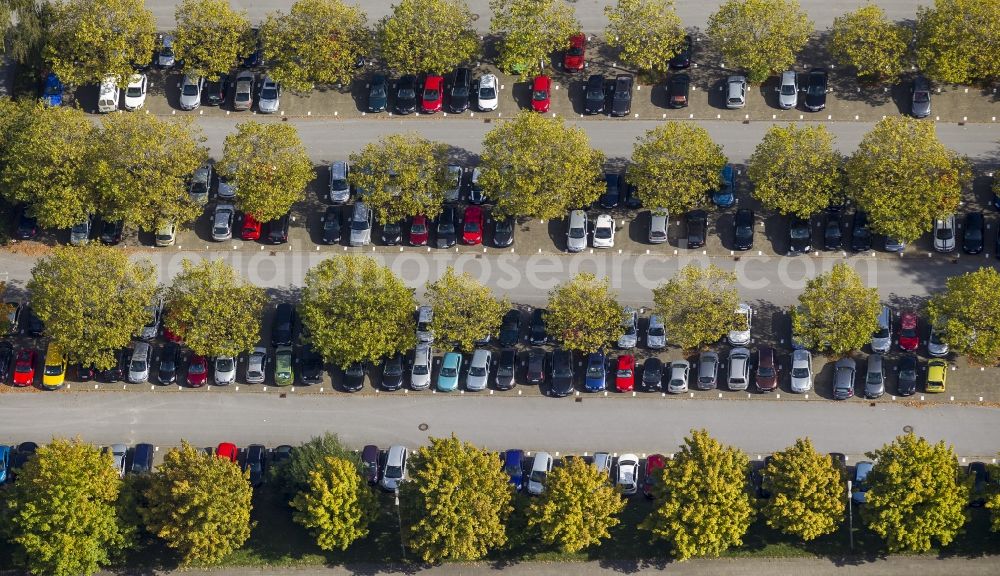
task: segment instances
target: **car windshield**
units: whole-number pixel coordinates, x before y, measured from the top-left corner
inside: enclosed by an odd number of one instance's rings
[[[916,374],[914,370],[900,370],[898,378],[901,380],[912,381],[916,379]]]
[[[401,88],[398,92],[397,96],[401,99],[405,99],[409,100],[415,98],[415,90],[411,88]]]
[[[490,87],[483,87],[485,88],[480,88],[479,93],[479,98],[482,100],[491,100],[496,98],[496,92],[494,88]]]
[[[585,238],[586,234],[584,228],[570,228],[569,233],[569,238],[580,239]]]
[[[331,218],[324,221],[324,230],[331,230],[339,228],[339,222],[335,218]]]
[[[356,219],[352,221],[352,227],[351,225],[352,230],[359,231],[364,231],[369,229],[369,225],[367,220]]]
[[[457,376],[457,372],[456,368],[452,367],[442,367],[440,374],[443,377],[447,377],[449,378]]]
[[[261,90],[260,97],[263,99],[272,100],[278,98],[278,92],[276,87],[270,86],[272,87],[266,87]]]
[[[510,476],[519,476],[523,473],[519,463],[507,463],[504,468],[506,473]]]
[[[751,226],[747,225],[738,225],[736,228],[736,234],[739,236],[748,236],[752,234],[752,230]]]
[[[582,47],[578,46],[574,46],[569,49],[568,54],[572,56],[581,56],[584,54],[584,50]]]
[[[602,100],[603,102],[604,97],[604,93],[602,87],[596,87],[587,93],[587,98],[593,100]]]
[[[531,482],[538,483],[544,483],[547,475],[545,471],[533,470],[530,477]]]
[[[388,362],[385,367],[384,371],[385,375],[398,376],[402,374],[402,367],[400,363]]]
[[[142,360],[133,360],[130,365],[130,372],[142,372],[146,371],[146,362]],[[48,368],[46,368],[46,373],[48,373]]]
[[[468,85],[460,84],[453,87],[452,92],[452,97],[460,97],[465,98],[468,94]]]
[[[587,378],[593,378],[602,377],[605,375],[605,371],[603,365],[595,363],[589,366],[587,372]]]
[[[386,93],[385,86],[381,84],[376,84],[371,86],[370,95],[371,97],[382,98],[386,98]]]
[[[619,90],[615,92],[614,97],[617,100],[624,100],[628,99],[630,94],[629,91],[625,90]]]
[[[129,86],[126,91],[126,97],[137,97],[142,95],[142,91],[141,87],[137,86]]]
[[[804,226],[796,226],[791,228],[791,237],[795,239],[805,239],[809,237],[809,228]]]
[[[620,377],[631,377],[632,375],[632,370],[630,369],[619,369],[617,372],[617,376]]]
[[[416,375],[424,375],[428,374],[428,366],[425,364],[414,364],[413,368],[412,373]]]
[[[206,366],[200,363],[192,363],[189,367],[189,374],[201,374],[206,372]]]
[[[571,377],[572,375],[571,369],[567,366],[563,366],[561,367],[556,367],[553,371],[554,376],[562,378]]]
[[[594,234],[595,238],[604,239],[610,239],[612,235],[611,228],[606,226],[603,226],[596,229]]]
[[[881,373],[875,372],[870,372],[868,375],[867,382],[870,384],[880,384],[882,381],[882,377]]]
[[[940,226],[937,231],[936,237],[941,240],[949,240],[953,238],[953,232],[952,228],[945,226]]]
[[[242,82],[237,85],[236,92],[234,98],[235,101],[244,102],[249,101],[250,97],[250,84],[247,82]]]
[[[472,366],[469,370],[469,375],[479,377],[485,376],[487,373],[486,368],[481,366]]]
[[[25,358],[26,363],[22,364],[21,363],[17,364],[15,368],[15,372],[22,373],[27,373],[33,371],[33,367],[29,362],[28,364]]]
[[[503,376],[508,377],[513,374],[513,365],[506,365],[501,363],[497,371],[497,376]]]
[[[790,84],[786,84],[781,87],[781,95],[790,96],[795,95],[796,91],[795,86]]]
[[[480,230],[479,221],[469,221],[465,222],[463,228],[465,232],[479,232]]]
[[[924,103],[929,102],[929,92],[919,91],[914,93],[913,100],[914,103]]]
[[[900,333],[901,337],[910,338],[914,338],[917,336],[915,328],[903,328]]]
[[[196,96],[198,93],[198,85],[191,83],[193,84],[185,84],[181,93],[186,96]]]
[[[62,365],[58,364],[46,364],[44,368],[44,374],[48,376],[55,376],[60,375],[63,371]]]
[[[792,372],[792,377],[797,378],[805,378],[809,376],[809,372],[808,368],[804,367],[793,367]]]
[[[663,326],[653,326],[649,328],[648,333],[649,336],[663,336],[665,333]]]
[[[545,90],[534,90],[533,93],[533,99],[536,101],[544,101],[548,99],[548,92]]]
[[[762,366],[758,368],[758,377],[765,378],[772,378],[776,375],[773,367],[768,367]]]
[[[234,370],[234,360],[231,358],[221,358],[216,361],[216,371],[228,372]]]
[[[386,466],[383,477],[393,479],[401,478],[402,474],[402,468],[399,466]]]
[[[175,362],[171,357],[166,359],[162,359],[159,367],[160,371],[165,371],[170,372],[174,371],[175,367]]]
[[[973,240],[977,240],[982,239],[983,235],[982,229],[977,226],[967,226],[965,233],[967,238]]]
[[[454,227],[452,223],[446,222],[440,222],[438,226],[438,232],[441,234],[454,234]]]
[[[425,89],[423,93],[423,99],[431,101],[436,101],[440,96],[440,92],[436,89]]]
[[[425,225],[421,223],[416,223],[411,226],[411,233],[416,234],[423,234],[427,232],[427,229]]]

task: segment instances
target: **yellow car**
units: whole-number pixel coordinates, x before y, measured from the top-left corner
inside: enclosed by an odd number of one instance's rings
[[[947,363],[941,359],[933,359],[928,362],[928,371],[926,385],[926,392],[933,393],[944,392],[946,388]]]
[[[56,389],[62,387],[65,381],[67,362],[58,345],[50,342],[45,357],[42,384],[45,389]]]

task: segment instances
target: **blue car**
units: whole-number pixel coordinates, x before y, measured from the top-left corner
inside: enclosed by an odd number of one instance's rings
[[[524,451],[519,449],[506,450],[502,455],[504,470],[508,475],[511,483],[514,487],[516,491],[520,491],[523,486],[523,471]]]
[[[0,484],[4,484],[8,478],[8,471],[10,467],[11,451],[11,446],[0,445]]]
[[[50,72],[45,78],[42,97],[43,102],[49,106],[57,107],[62,105],[64,89],[63,85],[56,74]]]
[[[735,167],[731,164],[726,164],[720,173],[720,180],[721,184],[719,189],[712,192],[712,201],[717,207],[725,208],[733,205],[735,201]]]
[[[605,390],[606,386],[606,359],[603,351],[599,351],[590,354],[588,358],[585,383],[585,389],[590,392],[595,392]]]
[[[455,391],[458,387],[459,375],[462,362],[462,354],[455,352],[449,352],[444,355],[437,381],[437,390],[444,392]]]

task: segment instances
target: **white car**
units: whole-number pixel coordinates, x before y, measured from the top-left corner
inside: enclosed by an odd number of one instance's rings
[[[405,480],[408,451],[405,446],[397,445],[393,445],[388,451],[382,476],[379,483],[382,488],[388,491],[394,491],[398,488],[399,484]]]
[[[729,331],[727,338],[730,344],[737,346],[744,346],[750,343],[753,310],[747,303],[739,303],[735,311],[737,326],[735,329]]]
[[[218,183],[217,192],[217,196],[219,199],[230,200],[236,197],[236,186],[233,184],[220,178]]]
[[[622,493],[626,495],[631,495],[637,493],[638,484],[639,460],[637,456],[629,453],[621,455],[618,460],[618,471],[616,483],[621,489]]]
[[[224,241],[232,238],[233,227],[235,216],[235,207],[231,204],[218,204],[215,209],[213,218],[212,237],[213,241]]]
[[[647,348],[657,350],[665,348],[666,343],[665,326],[661,317],[655,314],[650,316],[647,334]]]
[[[690,368],[690,363],[684,359],[679,361],[675,361],[670,364],[670,369],[667,390],[670,393],[683,393],[688,391],[688,383]]]
[[[258,108],[261,113],[273,113],[279,111],[279,101],[281,89],[280,85],[269,76],[266,76],[262,83],[258,98]]]
[[[160,224],[155,233],[155,245],[158,247],[165,247],[174,245],[176,238],[176,223],[169,221]]]
[[[125,90],[124,101],[124,109],[131,111],[141,109],[144,105],[147,92],[147,76],[144,74],[133,74],[129,79],[128,83]]]
[[[477,89],[477,105],[480,111],[491,111],[496,110],[498,103],[498,84],[497,77],[492,74],[486,74],[480,77]]]
[[[532,463],[532,468],[528,479],[527,488],[529,494],[534,495],[539,495],[544,493],[547,476],[551,471],[553,466],[553,458],[548,452],[537,452]]]
[[[193,110],[199,107],[201,102],[201,94],[204,84],[204,78],[189,75],[185,75],[180,86],[180,90],[179,105],[182,110],[188,111]]]
[[[955,217],[953,214],[941,219],[936,219],[934,223],[934,247],[936,251],[943,252],[950,252],[954,250],[956,245],[955,222]]]
[[[214,382],[216,386],[228,385],[235,382],[236,374],[236,361],[234,357],[230,356],[219,356],[215,358],[213,367],[214,377]]]
[[[797,79],[797,73],[793,70],[789,70],[782,73],[779,87],[775,88],[779,95],[779,107],[784,110],[795,108],[797,104],[797,96],[799,89]]]
[[[119,101],[119,90],[115,76],[108,76],[102,82],[99,87],[98,104],[98,113],[109,113],[118,109]]]
[[[246,384],[260,384],[265,381],[268,359],[267,348],[258,346],[254,348],[253,352],[249,355],[246,376]]]
[[[797,393],[803,393],[811,390],[813,377],[811,353],[807,350],[803,349],[798,349],[793,351],[792,356],[792,362],[790,378],[791,390]]]
[[[475,349],[468,371],[466,385],[467,390],[472,391],[481,391],[487,388],[490,367],[492,362],[491,352],[487,349]]]
[[[592,238],[593,248],[614,248],[614,238],[616,227],[614,219],[609,214],[600,214],[596,221]]]
[[[152,345],[146,342],[138,342],[134,347],[129,366],[128,381],[132,383],[144,383],[148,381],[152,354]]]
[[[121,478],[124,478],[126,469],[125,464],[127,449],[126,445],[122,444],[114,444],[110,446],[110,451],[113,457],[114,467]]]
[[[634,309],[630,307],[625,307],[623,311],[623,318],[622,323],[623,333],[618,340],[617,345],[619,349],[630,349],[635,348],[638,342],[638,312]]]
[[[460,198],[461,184],[463,171],[461,167],[450,163],[446,168],[447,178],[448,185],[444,193],[444,200],[447,202],[457,202]]]

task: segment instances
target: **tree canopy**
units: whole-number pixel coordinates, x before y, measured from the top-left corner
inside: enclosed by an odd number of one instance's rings
[[[793,333],[801,344],[812,350],[827,350],[835,354],[845,354],[862,348],[869,340],[878,327],[877,316],[881,307],[877,288],[870,288],[866,286],[858,273],[846,263],[837,263],[829,272],[821,274],[807,281],[806,287],[799,297],[799,304],[792,315]]]
[[[829,48],[831,54],[841,66],[849,66],[855,68],[858,78],[871,81],[894,81],[904,69],[904,61],[908,52],[908,44],[910,33],[908,29],[888,19],[883,9],[875,4],[867,4],[854,11],[835,18],[832,28]]]
[[[682,269],[671,279],[653,290],[654,311],[663,320],[667,337],[677,343],[682,349],[691,350],[716,342],[736,326],[734,311],[739,303],[739,295],[736,286],[736,275],[712,264],[705,268],[690,263]]]
[[[415,133],[387,135],[377,142],[368,143],[360,152],[350,154],[351,169],[350,180],[355,189],[364,191],[364,200],[375,212],[380,222],[394,222],[420,214],[434,219],[440,214],[448,181],[446,175],[447,145],[429,140]]]
[[[354,462],[329,456],[311,472],[307,489],[297,494],[291,502],[294,520],[312,532],[322,550],[344,550],[353,542],[367,536],[369,524],[378,508],[375,496],[360,475]]]
[[[357,452],[344,446],[336,434],[326,432],[295,447],[288,459],[270,468],[270,474],[275,483],[290,500],[297,493],[307,491],[312,479],[311,473],[322,467],[328,458],[350,461],[360,474],[363,465]]]
[[[440,74],[448,73],[457,66],[470,61],[478,55],[480,47],[478,35],[473,27],[475,17],[464,0],[402,0],[393,5],[391,14],[383,19],[376,28],[382,57],[389,69],[401,74],[416,74],[430,72]]]
[[[802,125],[790,124],[786,126],[775,125],[770,128],[748,161],[748,174],[753,184],[753,194],[765,208],[786,215],[795,215],[805,219],[829,206],[835,195],[839,196],[843,186],[842,157],[834,148],[834,137],[823,124]]]
[[[228,0],[182,0],[175,8],[176,30],[174,40],[174,50],[177,61],[182,62],[185,73],[216,79],[222,74],[228,74],[234,65],[252,52],[254,48],[253,32],[245,12],[233,10]]]
[[[624,310],[611,290],[608,279],[599,279],[592,274],[584,272],[576,275],[560,284],[549,293],[548,311],[546,321],[548,333],[567,349],[589,353],[618,340],[624,332],[623,326]]]
[[[720,145],[716,144],[704,128],[695,124],[670,121],[660,125],[639,136],[633,149],[632,164],[626,174],[627,181],[636,187],[636,193],[644,206],[667,209],[671,214],[680,214],[703,203],[709,191],[718,189],[720,182],[720,173],[727,161]]]
[[[768,525],[785,533],[809,541],[837,530],[843,521],[845,508],[845,480],[842,471],[830,456],[815,451],[810,439],[797,439],[793,445],[782,451],[774,453],[764,475],[763,486],[772,496],[764,503],[762,513]]]
[[[993,267],[982,267],[977,270],[960,275],[947,278],[945,290],[934,294],[928,304],[928,311],[932,325],[945,327],[944,340],[954,352],[967,356],[975,362],[987,365],[993,365],[1000,361],[1000,274]]]
[[[916,56],[918,66],[933,79],[942,82],[963,84],[978,80],[995,80],[1000,74],[1000,52],[996,48],[1000,40],[1000,3],[975,0],[934,0],[934,6],[919,6],[917,10],[916,37]]]
[[[541,70],[541,63],[547,62],[553,51],[568,47],[570,38],[581,29],[575,15],[575,9],[565,0],[490,0],[489,4],[493,17],[490,24],[490,31],[503,37],[497,62],[499,69],[525,75],[531,75]]]
[[[604,12],[609,22],[604,33],[610,46],[619,49],[621,61],[636,68],[665,74],[669,68],[669,61],[682,50],[685,32],[681,20],[674,10],[674,0],[617,0],[616,5],[605,5]]]
[[[709,16],[707,32],[719,46],[727,68],[745,70],[751,83],[762,83],[772,73],[790,68],[795,62],[797,53],[804,47],[813,29],[813,24],[796,0],[726,0],[717,11]]]
[[[431,329],[438,342],[454,343],[457,348],[465,352],[472,352],[475,347],[475,341],[491,334],[497,335],[504,312],[509,308],[509,302],[497,299],[489,288],[467,273],[456,274],[453,268],[449,266],[443,275],[436,281],[427,283],[425,297],[434,310],[434,314]]]

